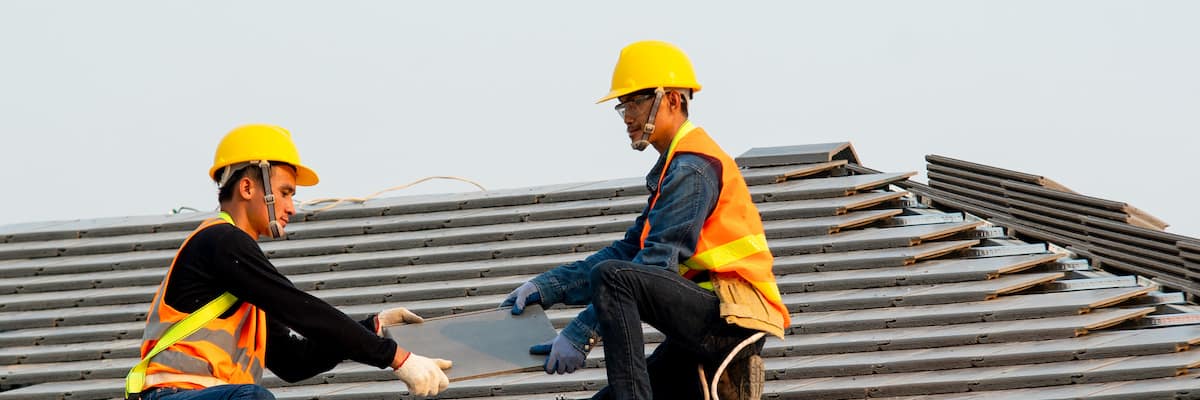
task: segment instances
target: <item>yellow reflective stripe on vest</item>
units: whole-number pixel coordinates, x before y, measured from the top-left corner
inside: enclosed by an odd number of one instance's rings
[[[715,270],[754,254],[769,250],[766,239],[764,234],[745,236],[741,238],[707,250],[688,259],[684,263],[688,268],[698,270]]]
[[[146,371],[152,358],[172,345],[182,340],[200,329],[209,322],[215,319],[231,307],[237,300],[236,296],[226,292],[220,296],[206,304],[177,323],[171,326],[156,343],[152,350],[143,357],[140,362],[131,369],[126,378],[125,397],[128,398],[130,393],[139,393],[145,388]]]
[[[233,220],[231,216],[231,215],[224,211],[221,211],[218,215],[219,218],[227,222],[232,225],[236,225]]]

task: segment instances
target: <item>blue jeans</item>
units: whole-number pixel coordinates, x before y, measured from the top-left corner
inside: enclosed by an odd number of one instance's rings
[[[673,271],[616,260],[609,260],[596,265],[591,274],[593,293],[592,303],[595,308],[602,337],[609,386],[597,393],[594,399],[703,399],[697,366],[704,365],[709,383],[714,370],[733,348],[755,332],[726,322],[719,317],[719,300],[713,292],[704,289]],[[665,334],[666,338],[648,358],[644,357],[644,340],[640,322],[645,322]],[[737,354],[736,361],[761,352],[763,340]]]
[[[274,395],[262,386],[251,384],[234,384],[208,387],[204,389],[192,390],[173,388],[156,388],[142,393],[141,400],[275,400]]]

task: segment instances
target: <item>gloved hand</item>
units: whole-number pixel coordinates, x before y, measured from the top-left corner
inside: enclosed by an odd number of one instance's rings
[[[541,296],[536,285],[531,281],[527,281],[510,293],[506,299],[501,303],[500,307],[512,306],[511,313],[514,315],[521,315],[527,304],[534,303],[540,303]]]
[[[400,367],[394,370],[394,374],[406,384],[410,394],[417,396],[430,396],[435,395],[448,387],[449,381],[443,370],[452,367],[452,361],[441,359],[432,359],[412,353]]]
[[[591,346],[574,343],[560,333],[553,339],[544,343],[532,346],[529,350],[531,354],[546,354],[547,358],[544,365],[544,370],[549,374],[556,374],[572,373],[583,367]]]
[[[382,335],[382,327],[403,323],[407,324],[423,322],[423,318],[403,307],[398,307],[382,311],[376,315],[376,321],[375,325],[377,334]]]

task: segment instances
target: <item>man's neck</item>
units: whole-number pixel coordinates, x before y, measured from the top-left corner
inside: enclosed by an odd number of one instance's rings
[[[682,119],[678,120],[666,121],[661,124],[656,124],[656,130],[660,129],[667,135],[663,135],[661,140],[652,143],[655,149],[661,154],[665,154],[668,150],[679,130],[685,120]]]
[[[230,204],[221,204],[220,211],[228,214],[233,221],[234,225],[256,240],[258,239],[258,234],[252,230],[249,217],[246,212],[245,208]]]

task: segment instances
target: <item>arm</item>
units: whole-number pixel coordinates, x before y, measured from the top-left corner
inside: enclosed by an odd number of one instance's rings
[[[693,256],[704,223],[716,206],[720,192],[721,167],[718,161],[701,155],[685,153],[676,157],[662,183],[661,194],[654,208],[649,211],[650,230],[645,240],[644,246],[632,259],[632,263],[674,270],[682,262]]]
[[[214,257],[208,264],[212,266],[211,275],[228,291],[240,299],[255,305],[267,313],[270,321],[277,323],[278,328],[268,330],[273,340],[288,336],[282,342],[268,341],[268,363],[277,367],[282,364],[271,360],[271,353],[277,356],[288,350],[306,351],[283,359],[299,364],[313,362],[313,366],[288,366],[308,373],[326,365],[332,367],[337,362],[330,363],[333,358],[347,358],[381,368],[390,366],[397,354],[407,355],[407,351],[399,348],[394,341],[377,336],[374,332],[322,300],[297,288],[270,263],[255,242],[247,235],[233,227],[220,231],[217,243],[220,247],[209,253]],[[295,338],[282,330],[289,328],[302,335],[303,339]],[[305,350],[322,347],[321,351],[309,353]],[[304,374],[292,373],[293,377]]]
[[[643,212],[626,232],[625,237],[613,243],[582,260],[560,266],[539,275],[530,281],[536,286],[541,298],[540,302],[545,307],[560,303],[571,305],[589,304],[591,299],[590,278],[590,272],[593,267],[603,261],[612,259],[631,260],[638,250],[638,240],[645,213]]]
[[[679,263],[693,256],[700,232],[706,220],[716,206],[720,190],[720,165],[718,161],[692,154],[682,154],[677,157],[662,184],[662,194],[649,214],[651,228],[645,242],[645,247],[636,252],[631,258],[633,263],[653,267],[675,269]],[[588,345],[599,339],[598,322],[594,308],[590,305],[564,328],[561,334],[577,345]],[[626,237],[622,242],[632,241],[631,247],[636,250],[642,227],[640,216],[638,222],[626,233]]]

